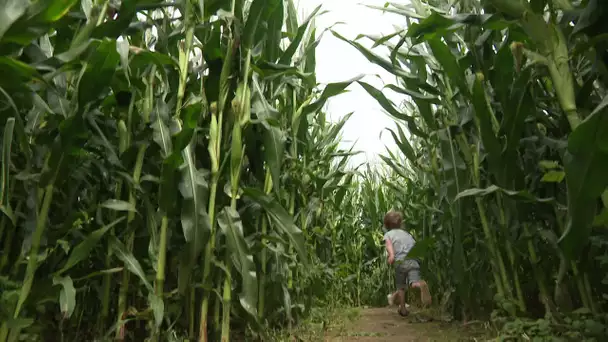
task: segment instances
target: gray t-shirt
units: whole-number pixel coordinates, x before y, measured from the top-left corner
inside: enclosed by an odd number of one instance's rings
[[[392,242],[395,255],[395,260],[401,261],[405,259],[407,255],[413,247],[415,245],[415,241],[411,234],[401,229],[392,229],[385,233],[383,239],[386,240],[388,239]]]

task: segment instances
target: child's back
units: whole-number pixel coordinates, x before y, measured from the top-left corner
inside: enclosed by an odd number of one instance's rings
[[[390,229],[384,236],[384,240],[388,239],[392,242],[393,248],[395,255],[395,260],[401,261],[405,260],[408,254],[415,244],[415,241],[411,234],[402,229]]]

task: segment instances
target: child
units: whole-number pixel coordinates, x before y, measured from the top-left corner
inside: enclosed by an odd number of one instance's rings
[[[402,317],[408,314],[405,302],[405,289],[408,287],[420,289],[421,295],[421,300],[424,305],[429,305],[431,302],[431,296],[426,282],[420,279],[420,266],[417,260],[405,258],[416,242],[409,233],[401,229],[402,220],[402,216],[399,212],[391,211],[384,216],[384,225],[388,231],[384,235],[385,244],[388,255],[388,263],[394,265],[395,271],[396,292],[389,299],[389,304],[396,302],[399,304],[398,312]]]

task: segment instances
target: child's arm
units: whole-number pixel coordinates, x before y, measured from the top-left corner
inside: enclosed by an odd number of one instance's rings
[[[393,245],[390,239],[386,238],[385,243],[386,249],[388,253],[388,260],[387,260],[389,264],[393,264],[394,260],[394,252]]]

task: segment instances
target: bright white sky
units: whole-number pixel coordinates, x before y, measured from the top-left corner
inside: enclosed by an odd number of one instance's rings
[[[350,162],[355,165],[366,161],[375,162],[379,160],[378,155],[386,150],[385,145],[393,150],[395,145],[390,134],[385,132],[380,136],[385,127],[394,127],[394,123],[375,100],[359,84],[353,84],[348,88],[349,92],[330,99],[326,110],[332,121],[337,121],[341,117],[353,111],[354,113],[343,129],[343,140],[346,148],[356,142],[355,149],[366,153],[357,156]],[[344,22],[332,28],[346,38],[353,39],[360,33],[378,36],[382,36],[395,32],[394,25],[401,27],[406,24],[402,16],[371,9],[363,5],[383,6],[386,0],[299,0],[298,8],[304,18],[320,4],[324,4],[321,10],[330,11],[316,18],[317,35],[336,22]],[[337,38],[328,31],[324,35],[316,51],[317,69],[317,81],[322,84],[346,80],[361,74],[367,75],[363,80],[381,90],[384,84],[395,83],[395,77],[381,68],[371,63],[353,47]],[[389,90],[382,92],[397,105],[404,98]],[[369,49],[373,44],[372,40],[363,38],[358,41]],[[388,49],[380,47],[373,50],[380,54],[388,54]]]

